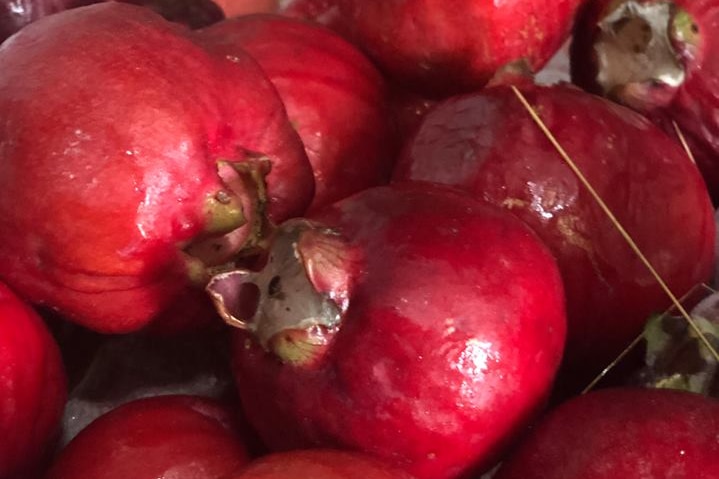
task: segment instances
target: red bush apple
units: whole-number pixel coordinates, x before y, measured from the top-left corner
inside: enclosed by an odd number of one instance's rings
[[[300,140],[289,124],[277,93],[252,59],[236,55],[234,63],[204,49],[190,31],[171,23],[146,8],[111,2],[74,9],[48,16],[24,28],[0,48],[0,228],[0,277],[33,302],[46,304],[76,322],[102,332],[127,332],[141,328],[160,315],[196,322],[201,314],[205,267],[224,263],[258,238],[264,216],[262,176],[271,163],[266,192],[270,216],[277,221],[302,213],[312,200],[313,176]],[[192,280],[202,286],[193,294]]]
[[[717,30],[719,23],[719,8],[714,0],[625,0],[619,1],[600,0],[590,2],[578,18],[571,50],[571,69],[573,82],[592,92],[602,94],[642,112],[675,136],[674,121],[689,144],[716,204],[719,200],[719,119],[715,113],[719,105],[719,98],[715,86],[719,73],[719,58],[714,52],[719,45]]]
[[[26,25],[48,15],[60,12],[69,9],[100,2],[105,0],[0,0],[0,42]],[[224,17],[223,12],[213,0],[118,0],[127,3],[145,6],[154,10],[169,20],[184,24],[193,28],[203,27],[220,20]]]
[[[385,0],[338,0],[344,24],[351,26],[351,35],[393,78],[425,95],[444,95],[475,90],[483,86],[499,68],[516,61],[525,61],[535,73],[549,60],[569,35],[575,12],[583,0],[515,0],[511,1],[469,0],[439,2],[428,0],[389,1]]]
[[[283,100],[290,120],[302,139],[314,172],[315,182],[315,195],[310,208],[316,209],[369,187],[387,183],[396,152],[386,85],[381,75],[372,64],[360,51],[333,32],[316,25],[275,15],[250,15],[221,22],[203,31],[203,35],[224,39],[250,54],[263,69]]]
[[[232,473],[249,461],[247,453],[233,416],[232,408],[210,399],[194,396],[176,395],[140,399],[125,404],[99,417],[79,433],[61,452],[47,474],[46,479],[74,479],[81,478],[104,479],[216,479]]]
[[[274,11],[277,7],[278,0],[214,0],[214,3],[218,4],[223,11],[226,17],[230,18],[254,13],[269,12]]]
[[[561,357],[565,332],[564,299],[555,260],[528,227],[507,213],[456,191],[427,184],[371,188],[341,201],[305,220],[291,220],[280,227],[263,272],[235,271],[216,276],[208,286],[226,319],[251,331],[236,333],[234,367],[239,392],[248,418],[272,450],[316,446],[348,448],[378,455],[422,479],[450,479],[490,466],[513,435],[543,404]],[[258,296],[254,313],[250,309],[253,294]]]
[[[305,20],[320,24],[328,27],[344,36],[349,35],[350,27],[341,23],[344,21],[339,8],[339,0],[279,0],[278,13],[293,18]]]
[[[670,303],[661,287],[538,127],[508,86],[495,86],[474,94],[450,99],[435,107],[425,118],[414,138],[408,143],[395,172],[395,179],[432,181],[460,187],[485,200],[510,211],[533,227],[558,259],[566,290],[569,323],[566,366],[572,371],[596,374],[637,336],[651,313],[664,311]],[[568,86],[540,87],[525,85],[522,90],[550,129],[677,297],[710,278],[713,270],[715,228],[712,205],[700,175],[681,147],[646,119],[626,108]]]
[[[310,449],[270,454],[255,460],[236,474],[225,479],[285,479],[294,478],[331,479],[413,479],[407,473],[382,461],[358,453],[325,449]]]
[[[716,459],[719,452],[719,401],[698,394],[662,389],[602,389],[574,398],[563,404],[538,423],[517,451],[508,457],[495,479],[605,479],[628,478],[675,479],[711,479],[719,477],[719,463]]]
[[[57,436],[66,397],[66,378],[58,347],[42,319],[4,284],[0,282],[0,433],[0,476],[4,479],[33,479],[49,457],[50,447]]]

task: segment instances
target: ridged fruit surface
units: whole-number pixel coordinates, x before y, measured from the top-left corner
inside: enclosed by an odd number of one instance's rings
[[[311,169],[300,140],[290,125],[277,93],[256,64],[247,57],[231,62],[203,48],[190,30],[166,21],[147,8],[111,2],[83,7],[48,16],[28,26],[0,47],[0,217],[0,277],[25,297],[58,310],[65,317],[101,332],[127,332],[142,328],[161,314],[191,322],[201,317],[204,266],[222,263],[254,238],[265,206],[257,197],[267,197],[266,206],[277,221],[302,213],[312,199],[313,183]],[[259,180],[271,164],[266,194]],[[201,286],[194,293],[192,281]]]

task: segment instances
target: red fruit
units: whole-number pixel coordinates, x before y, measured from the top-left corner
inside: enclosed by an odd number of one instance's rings
[[[519,0],[498,2],[491,0],[466,0],[447,2],[424,0],[391,1],[381,0],[338,0],[344,23],[352,26],[352,36],[394,78],[426,95],[440,95],[475,90],[483,86],[498,69],[509,63],[523,60],[536,72],[549,60],[569,35],[574,15],[582,0]]]
[[[719,477],[719,463],[716,459],[719,452],[719,401],[696,394],[662,389],[627,389],[601,390],[574,398],[560,406],[536,425],[519,449],[506,459],[495,479],[605,479],[628,478],[666,479],[711,479]]]
[[[104,479],[216,479],[232,473],[250,461],[234,421],[232,409],[216,401],[196,396],[157,396],[136,400],[125,404],[101,416],[80,432],[61,452],[47,474],[46,479],[74,479],[81,478]]]
[[[4,284],[0,283],[0,432],[0,476],[4,479],[33,479],[44,464],[57,433],[66,397],[66,378],[59,350],[42,319],[7,288]]]
[[[289,17],[313,22],[326,26],[339,33],[345,35],[349,34],[350,26],[342,24],[343,18],[339,8],[339,0],[280,0],[279,3],[278,13]]]
[[[388,102],[388,92],[382,76],[361,52],[330,30],[305,22],[268,14],[253,15],[227,20],[205,30],[203,34],[235,45],[250,54],[263,69],[283,100],[290,120],[302,139],[315,176],[315,194],[310,209],[316,209],[369,187],[387,183],[396,151]]]
[[[74,6],[75,0],[0,0],[0,43],[8,37],[26,25],[44,16],[61,11]]]
[[[719,46],[717,31],[719,12],[716,1],[700,0],[625,0],[621,1],[600,0],[590,3],[578,19],[571,51],[571,68],[573,81],[588,90],[608,97],[640,111],[665,128],[671,135],[675,135],[674,121],[686,139],[704,176],[715,202],[719,201],[719,119],[715,113],[719,105],[715,85],[719,76],[719,57],[713,53]]]
[[[278,0],[214,0],[215,3],[218,4],[228,18],[254,13],[267,12],[273,12],[277,7]]]
[[[234,351],[234,368],[240,396],[248,418],[270,448],[277,450],[317,446],[359,450],[384,458],[419,478],[448,479],[490,466],[517,429],[535,413],[546,397],[561,356],[565,333],[564,300],[556,265],[544,246],[526,226],[508,214],[455,191],[427,184],[372,188],[337,203],[310,219],[285,222],[275,239],[265,270],[259,273],[238,271],[216,276],[208,286],[226,319],[253,333],[237,332]],[[255,294],[258,306],[253,313],[243,301]]]
[[[446,100],[429,113],[399,160],[394,179],[433,181],[459,187],[515,214],[535,229],[557,258],[566,288],[569,327],[567,365],[570,370],[592,374],[616,357],[640,332],[650,313],[664,311],[670,303],[665,293],[583,185],[534,122],[510,88],[499,85],[471,95]],[[677,297],[710,277],[713,269],[715,228],[711,203],[696,166],[691,163],[681,147],[643,117],[625,108],[568,86],[540,87],[526,85],[523,92],[553,133]]]
[[[0,0],[0,42],[26,25],[48,15],[85,5],[99,3],[104,0]],[[194,28],[206,26],[224,18],[222,10],[211,0],[119,0],[125,3],[141,5],[151,8],[169,20],[184,24]]]
[[[226,479],[284,479],[292,477],[319,479],[412,479],[409,475],[402,471],[383,462],[358,453],[324,449],[314,449],[270,454],[255,460],[237,474],[231,476]]]
[[[188,30],[168,22],[146,8],[111,2],[59,12],[29,25],[0,48],[0,192],[0,277],[34,302],[47,304],[77,322],[101,332],[126,332],[141,328],[160,314],[195,322],[200,318],[201,290],[193,293],[190,277],[203,287],[206,267],[223,263],[257,239],[263,216],[261,177],[270,160],[273,170],[267,177],[270,215],[277,221],[302,213],[312,199],[312,171],[299,139],[288,122],[276,91],[251,59],[237,55],[234,63],[210,54],[196,43]]]

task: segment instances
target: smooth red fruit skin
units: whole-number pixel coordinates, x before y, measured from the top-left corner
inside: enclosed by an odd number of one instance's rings
[[[637,5],[670,4],[675,9],[681,9],[687,12],[697,27],[697,44],[688,48],[679,44],[673,44],[673,52],[686,76],[678,87],[660,87],[649,82],[645,98],[631,99],[632,94],[621,94],[621,98],[612,95],[613,100],[621,102],[645,114],[662,127],[671,135],[676,136],[675,123],[685,138],[705,179],[715,204],[719,203],[719,120],[715,112],[719,106],[719,95],[715,86],[719,75],[719,57],[714,53],[719,47],[719,36],[716,29],[719,24],[719,8],[714,0],[673,0],[665,2],[650,0],[634,0]],[[610,4],[616,6],[625,2],[611,2],[607,0],[598,0],[589,3],[577,20],[571,50],[570,64],[572,81],[581,87],[596,94],[605,94],[596,79],[599,67],[594,49],[599,33],[598,23],[602,20]]]
[[[197,396],[176,395],[145,398],[126,403],[98,418],[84,428],[60,453],[44,479],[71,479],[82,478],[105,479],[216,479],[231,474],[250,461],[236,425],[232,408],[214,400]]]
[[[719,452],[719,403],[715,399],[691,393],[662,389],[626,389],[600,390],[576,397],[561,405],[537,424],[517,451],[507,457],[495,479],[604,479],[627,478],[667,479],[710,479],[719,477],[719,463],[716,459]]]
[[[0,43],[8,37],[26,25],[48,15],[60,12],[69,9],[100,2],[105,0],[0,0]],[[223,11],[211,0],[119,0],[128,3],[145,6],[156,11],[169,20],[184,24],[193,28],[203,27],[220,20],[224,17]]]
[[[228,18],[255,13],[266,12],[273,12],[277,7],[278,0],[212,0],[217,4],[218,4]]]
[[[56,439],[66,398],[66,378],[59,349],[42,319],[4,284],[0,282],[0,432],[0,476],[4,479],[28,479],[35,478],[48,457],[52,443]]]
[[[338,0],[344,23],[352,26],[352,36],[380,65],[394,79],[428,96],[445,96],[449,94],[475,90],[482,87],[500,67],[515,61],[525,60],[536,73],[559,48],[570,33],[574,14],[582,0],[518,0],[498,2],[491,0],[459,0],[438,2],[434,0],[387,1],[383,0]]]
[[[395,181],[416,180],[433,181],[459,187],[491,203],[507,209],[533,227],[556,256],[566,288],[568,318],[567,368],[577,373],[596,374],[638,335],[650,313],[662,312],[671,304],[661,287],[535,123],[508,86],[496,86],[471,95],[446,100],[427,115],[414,138],[406,146],[394,173]],[[677,297],[710,278],[713,270],[715,228],[712,206],[699,172],[679,146],[649,121],[628,109],[569,86],[542,87],[526,85],[521,88],[548,127]]]
[[[230,476],[225,479],[287,479],[293,477],[319,479],[412,479],[410,475],[401,470],[386,463],[365,455],[353,452],[325,449],[309,449],[269,454],[255,460],[237,474]]]
[[[250,54],[263,69],[283,100],[289,118],[302,139],[314,172],[316,193],[309,209],[316,209],[369,187],[388,183],[396,152],[387,89],[383,77],[366,57],[352,45],[333,32],[318,25],[270,14],[257,14],[227,20],[204,30],[204,34],[225,39]]]
[[[561,358],[565,333],[564,296],[555,261],[530,229],[510,215],[456,191],[428,184],[372,188],[334,204],[311,219],[343,236],[362,259],[343,271],[349,278],[348,306],[325,354],[311,364],[284,363],[243,332],[236,333],[233,367],[246,416],[272,450],[281,450],[317,446],[359,450],[385,459],[421,479],[449,479],[489,467],[519,428],[542,406]]]
[[[288,17],[309,21],[323,25],[348,38],[351,26],[342,24],[344,20],[339,8],[339,0],[280,0],[278,7],[277,12]]]
[[[276,91],[250,58],[238,58],[239,65],[209,54],[194,41],[189,30],[166,21],[148,9],[114,2],[109,2],[57,13],[29,25],[0,47],[0,191],[0,277],[33,302],[45,304],[82,325],[103,332],[129,332],[143,327],[161,314],[196,323],[206,305],[192,292],[183,247],[207,233],[209,217],[202,211],[207,200],[228,189],[218,174],[218,160],[247,162],[260,152],[268,156],[276,168],[268,177],[271,211],[278,220],[303,212],[312,197],[312,171],[297,134],[291,129]]]

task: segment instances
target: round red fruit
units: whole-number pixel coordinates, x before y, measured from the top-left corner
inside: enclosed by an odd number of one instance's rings
[[[140,329],[161,315],[176,321],[197,321],[211,309],[202,299],[207,267],[222,264],[259,239],[266,201],[270,214],[276,221],[302,213],[311,201],[313,189],[312,171],[300,141],[286,117],[280,98],[259,67],[249,58],[236,55],[234,62],[203,48],[193,32],[165,20],[148,9],[113,1],[69,10],[42,18],[22,30],[0,49],[0,191],[0,277],[31,301],[48,305],[70,319],[99,332],[127,332]],[[262,177],[267,173],[267,191]]]
[[[678,131],[686,141],[702,172],[715,203],[719,200],[719,118],[715,113],[719,105],[715,85],[719,76],[719,56],[713,53],[719,46],[717,27],[719,23],[719,9],[715,0],[600,0],[589,3],[577,20],[571,48],[571,66],[572,80],[583,88],[629,106],[645,114],[675,137]]]
[[[407,473],[382,461],[358,453],[326,449],[309,449],[269,454],[255,460],[237,474],[226,479],[286,479],[292,477],[297,477],[317,479],[413,479]]]
[[[66,377],[59,349],[41,317],[6,286],[0,282],[0,432],[0,476],[4,479],[35,479],[52,451],[51,447],[57,437],[66,397]]]
[[[534,228],[557,258],[566,288],[568,316],[567,370],[585,382],[619,354],[641,331],[650,314],[664,311],[671,304],[667,295],[612,222],[535,122],[509,86],[493,86],[474,94],[449,99],[432,109],[404,150],[394,174],[397,181],[414,180],[432,181],[459,187],[488,202],[510,211]],[[677,297],[710,278],[713,270],[715,229],[711,202],[698,170],[679,145],[648,120],[629,109],[569,86],[541,87],[524,84],[522,91],[541,119]]]
[[[421,479],[450,479],[490,466],[517,431],[543,405],[562,355],[565,333],[564,298],[558,271],[551,254],[528,227],[506,212],[453,190],[425,183],[367,189],[307,218],[284,223],[275,237],[265,269],[261,272],[237,271],[215,276],[208,287],[226,320],[252,332],[236,332],[233,369],[246,415],[271,449],[286,449],[313,446],[349,448],[380,456]]]
[[[557,408],[535,426],[516,452],[507,457],[495,479],[610,479],[621,478],[682,479],[712,479],[719,476],[719,464],[716,460],[719,449],[719,401],[693,393],[663,389],[626,389],[601,390],[571,399]]]
[[[440,2],[425,0],[389,1],[385,0],[338,0],[343,24],[350,26],[352,38],[375,59],[385,71],[402,84],[415,88],[419,93],[436,96],[475,90],[485,85],[498,69],[510,63],[524,62],[536,73],[552,56],[569,36],[575,12],[583,0],[516,0],[499,2],[491,0],[464,0],[449,2]]]
[[[195,396],[162,396],[140,399],[127,403],[97,418],[84,429],[61,451],[45,479],[74,479],[78,478],[109,479],[155,479],[159,478],[186,479],[214,479],[227,476],[246,464],[250,460],[235,420],[232,408],[214,400]]]
[[[203,35],[219,39],[251,55],[263,69],[283,100],[289,118],[301,138],[313,169],[315,181],[315,194],[310,209],[316,209],[369,187],[387,183],[396,153],[387,89],[384,79],[371,62],[355,47],[330,30],[317,25],[276,15],[250,15],[221,22],[203,31]]]

